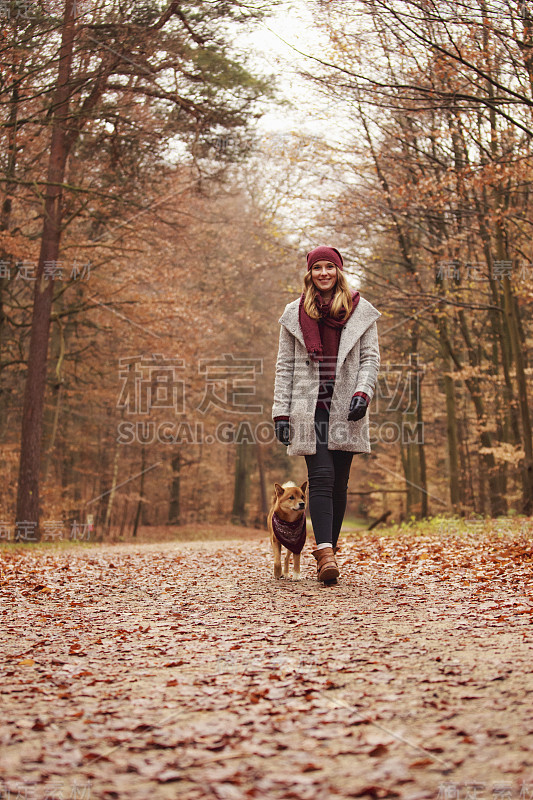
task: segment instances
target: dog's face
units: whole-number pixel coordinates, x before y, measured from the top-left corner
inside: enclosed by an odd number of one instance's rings
[[[281,485],[275,482],[275,508],[293,516],[295,512],[299,514],[303,513],[306,503],[306,498],[307,480],[299,487],[291,482]]]

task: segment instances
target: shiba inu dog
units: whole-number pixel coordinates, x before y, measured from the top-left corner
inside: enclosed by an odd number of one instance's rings
[[[293,554],[293,579],[300,580],[300,554],[304,546],[306,538],[306,518],[305,513],[307,480],[299,487],[290,480],[282,485],[274,483],[275,492],[272,499],[272,505],[268,515],[268,526],[274,558],[274,575],[276,579],[283,577],[288,579],[290,555]],[[283,569],[282,573],[281,556],[282,545],[286,548]]]

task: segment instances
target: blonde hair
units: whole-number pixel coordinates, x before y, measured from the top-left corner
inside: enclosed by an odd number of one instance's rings
[[[347,282],[346,278],[341,270],[336,265],[337,280],[332,301],[330,314],[335,319],[340,319],[343,315],[346,317],[352,312],[353,302],[352,294]],[[311,319],[319,319],[320,315],[317,308],[317,297],[319,293],[313,282],[311,270],[308,270],[304,276],[303,286],[304,298],[304,309]]]

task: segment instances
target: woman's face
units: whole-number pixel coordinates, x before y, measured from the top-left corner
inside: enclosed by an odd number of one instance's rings
[[[322,260],[314,263],[311,269],[311,274],[314,285],[321,293],[327,293],[332,291],[336,284],[337,280],[337,267],[331,262],[326,260]]]

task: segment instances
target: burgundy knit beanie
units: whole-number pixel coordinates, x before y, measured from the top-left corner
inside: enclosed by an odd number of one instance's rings
[[[324,246],[319,246],[307,254],[307,269],[310,270],[315,262],[322,260],[326,260],[332,262],[341,270],[343,270],[343,260],[341,254],[336,248]]]

